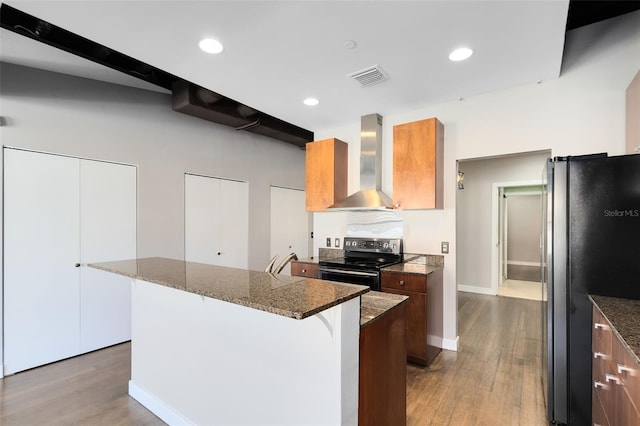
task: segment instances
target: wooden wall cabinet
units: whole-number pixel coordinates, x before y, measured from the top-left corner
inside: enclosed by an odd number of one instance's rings
[[[291,261],[291,276],[297,276],[311,278],[318,278],[318,264],[309,262]]]
[[[430,365],[442,349],[434,344],[433,339],[441,339],[443,334],[442,311],[442,268],[427,275],[402,273],[398,272],[382,271],[381,276],[381,288],[383,292],[408,296],[407,305],[407,359],[411,362],[421,365]]]
[[[639,70],[626,90],[626,154],[640,154],[640,72]]]
[[[423,120],[393,126],[393,203],[401,209],[443,209],[444,126],[435,117]]]
[[[626,348],[613,331],[611,325],[594,305],[593,310],[592,345],[593,354],[592,361],[592,424],[604,426],[624,425],[629,426],[640,426],[640,367],[628,352]]]
[[[306,143],[306,211],[323,211],[337,201],[346,198],[348,187],[348,144],[335,138]]]

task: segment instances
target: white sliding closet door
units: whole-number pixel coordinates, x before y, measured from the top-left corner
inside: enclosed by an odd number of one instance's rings
[[[4,149],[4,349],[5,375],[78,354],[80,342],[79,301],[80,294],[79,279],[80,269],[74,266],[80,259],[79,230],[79,159],[8,149]]]
[[[248,184],[244,182],[187,174],[185,178],[185,260],[229,267],[248,268]]]
[[[136,168],[132,166],[87,160],[80,160],[80,214],[81,264],[136,258]],[[81,271],[81,352],[86,352],[131,339],[131,279],[126,277],[82,266]]]
[[[308,258],[309,246],[309,214],[306,210],[305,203],[305,191],[271,186],[270,207],[271,224],[270,251],[272,256],[279,255],[276,266],[290,253],[294,251],[299,259]],[[290,275],[290,266],[289,264],[282,270],[281,274]]]

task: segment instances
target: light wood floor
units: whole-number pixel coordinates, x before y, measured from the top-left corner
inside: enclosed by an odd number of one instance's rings
[[[459,347],[457,352],[443,351],[431,366],[425,369],[412,366],[408,367],[407,425],[516,425],[531,426],[546,425],[541,379],[541,319],[542,309],[541,302],[521,299],[481,295],[458,292]]]
[[[424,368],[408,365],[407,425],[414,425],[519,425],[530,426],[545,425],[540,379],[541,334],[540,329],[541,302],[519,299],[479,295],[460,292],[459,297],[459,329],[460,343],[458,352],[443,351],[429,368]],[[4,426],[78,425],[163,425],[164,423],[127,395],[127,383],[130,376],[130,344],[127,343],[34,369],[0,379],[0,424]]]

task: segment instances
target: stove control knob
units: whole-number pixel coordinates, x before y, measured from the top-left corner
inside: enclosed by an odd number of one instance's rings
[[[387,242],[386,241],[383,245],[383,248],[387,249],[389,247],[389,243]]]

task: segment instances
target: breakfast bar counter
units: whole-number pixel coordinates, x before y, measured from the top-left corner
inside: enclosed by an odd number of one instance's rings
[[[330,424],[356,425],[358,421],[358,377],[359,365],[360,297],[369,287],[323,281],[312,278],[277,276],[264,272],[236,269],[163,258],[146,258],[90,264],[89,266],[132,278],[132,355],[129,394],[168,424],[230,425],[235,424],[321,425]]]
[[[349,300],[369,291],[368,287],[307,278],[276,275],[264,272],[225,267],[165,258],[155,257],[89,264],[88,266],[110,272],[219,300],[296,319],[302,319]]]

